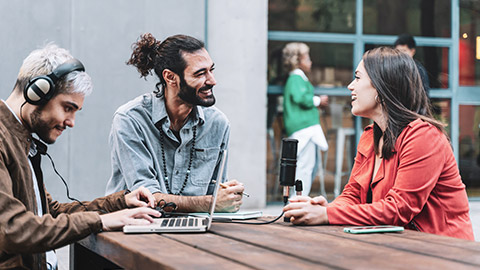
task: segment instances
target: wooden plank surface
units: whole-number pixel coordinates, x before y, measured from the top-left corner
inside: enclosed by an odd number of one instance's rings
[[[209,233],[171,234],[124,234],[120,232],[108,232],[90,236],[80,242],[85,247],[126,269],[303,269],[465,269],[480,269],[480,243],[408,230],[402,233],[372,234],[357,235],[344,233],[342,226],[296,226],[283,222],[267,225],[252,225],[228,223],[214,223]]]
[[[292,256],[288,254],[264,248],[244,242],[231,239],[229,238],[209,233],[207,234],[201,234],[193,236],[182,234],[164,234],[164,237],[190,245],[202,250],[233,261],[246,266],[258,269],[332,269],[332,267],[323,266],[316,263]]]
[[[467,241],[460,239],[429,234],[419,232],[410,230],[406,230],[401,233],[367,234],[349,234],[343,232],[343,227],[327,226],[300,226],[299,229],[307,230],[355,240],[377,245],[380,247],[387,247],[412,253],[435,257],[441,259],[447,259],[451,261],[463,263],[467,265],[476,266],[480,269],[480,244],[473,241]]]
[[[415,231],[411,231],[413,232],[405,235],[406,238],[415,239],[424,242],[435,243],[447,246],[458,247],[469,250],[473,250],[480,254],[480,243],[473,241],[467,241],[460,239],[449,237],[445,237],[432,234],[423,233]]]
[[[211,254],[162,236],[158,234],[142,234],[128,235],[121,232],[106,232],[96,235],[92,235],[84,240],[80,241],[82,245],[99,254],[116,264],[126,269],[137,269],[141,270],[148,269],[217,269],[220,264],[227,269],[249,269],[249,268],[224,258],[218,257]],[[184,234],[193,238],[198,235],[193,234]]]
[[[214,224],[211,229],[213,233],[230,238],[291,255],[291,256],[315,263],[332,267],[348,269],[404,269],[408,268],[419,269],[478,269],[478,267],[460,262],[419,254],[386,246],[381,246],[356,239],[351,239],[358,235],[352,235],[345,237],[339,237],[339,231],[343,228],[332,226],[318,226],[309,228],[323,228],[317,231],[313,231],[299,226],[271,225],[267,226],[257,225],[225,224]],[[384,234],[375,236],[383,238]],[[319,233],[329,231],[335,233]]]

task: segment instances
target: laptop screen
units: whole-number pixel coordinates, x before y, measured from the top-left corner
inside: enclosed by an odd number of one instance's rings
[[[221,160],[219,170],[217,174],[215,185],[212,196],[212,201],[208,215],[207,231],[210,228],[212,221],[216,203],[217,195],[218,190],[220,185],[218,184],[222,181],[226,159],[227,154],[227,150],[223,150],[221,153]]]

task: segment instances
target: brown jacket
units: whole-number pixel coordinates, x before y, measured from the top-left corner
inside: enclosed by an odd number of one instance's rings
[[[36,173],[41,197],[44,216],[38,217],[31,170],[28,160],[28,155],[32,138],[29,132],[15,117],[4,102],[0,101],[0,269],[46,269],[45,251],[55,249],[83,238],[90,234],[101,231],[102,225],[99,213],[93,211],[101,211],[109,212],[125,208],[126,206],[123,192],[118,192],[108,196],[84,203],[91,212],[87,212],[78,202],[68,203],[61,203],[54,201],[44,186],[41,172]]]

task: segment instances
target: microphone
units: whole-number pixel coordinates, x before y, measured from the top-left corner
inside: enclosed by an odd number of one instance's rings
[[[36,150],[42,155],[46,155],[47,153],[47,149],[48,149],[47,145],[42,142],[39,140],[35,138],[32,138],[34,143],[35,143],[36,147]]]
[[[282,141],[282,148],[280,164],[280,172],[279,177],[280,183],[283,187],[284,204],[288,203],[289,191],[290,187],[295,185],[295,179],[297,156],[297,152],[298,140],[294,139],[288,139],[284,138]]]

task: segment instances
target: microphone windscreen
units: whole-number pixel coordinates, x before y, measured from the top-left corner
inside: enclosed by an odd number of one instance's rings
[[[286,186],[293,186],[295,181],[297,150],[298,140],[292,139],[282,139],[282,150],[280,164],[280,169],[279,180],[281,185]]]
[[[297,155],[297,152],[298,140],[294,139],[283,139],[282,142],[282,147],[281,158],[296,159]]]

